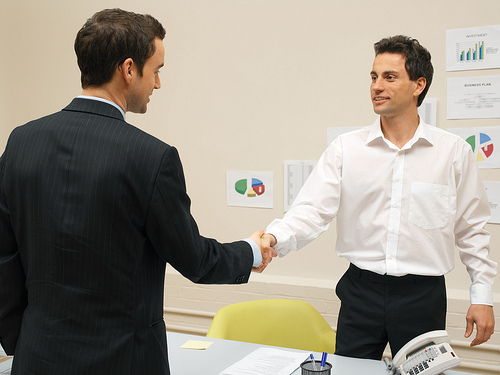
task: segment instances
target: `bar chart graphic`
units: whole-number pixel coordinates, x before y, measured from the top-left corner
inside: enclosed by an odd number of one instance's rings
[[[461,62],[465,62],[478,61],[484,60],[485,42],[483,41],[474,41],[476,42],[457,43],[457,61]]]
[[[500,68],[500,23],[499,25],[483,26],[471,28],[466,28],[446,30],[446,71],[490,69]]]

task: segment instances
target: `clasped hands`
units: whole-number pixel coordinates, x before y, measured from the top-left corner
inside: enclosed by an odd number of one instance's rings
[[[258,267],[253,267],[252,272],[262,273],[273,258],[277,256],[277,252],[273,248],[276,244],[276,238],[272,234],[266,233],[262,230],[259,230],[251,235],[249,238],[253,240],[259,247],[261,251],[262,257],[262,264]]]

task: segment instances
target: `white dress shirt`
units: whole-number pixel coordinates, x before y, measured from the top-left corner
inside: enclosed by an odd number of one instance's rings
[[[490,217],[489,203],[470,145],[458,136],[421,122],[413,138],[401,149],[384,138],[378,118],[372,126],[341,135],[329,145],[301,190],[294,203],[283,219],[273,221],[265,231],[273,234],[278,241],[275,248],[280,256],[303,247],[327,230],[333,218],[337,217],[337,253],[358,267],[378,273],[399,276],[410,274],[439,276],[453,270],[455,246],[459,251],[460,257],[471,277],[471,303],[493,305],[492,286],[498,265],[488,258],[490,235],[483,229]]]

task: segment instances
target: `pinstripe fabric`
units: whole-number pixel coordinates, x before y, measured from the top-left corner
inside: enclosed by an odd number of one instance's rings
[[[62,111],[17,128],[12,132],[0,163],[0,340],[7,352],[15,352],[12,375],[169,374],[163,310],[163,288],[166,261],[195,283],[242,283],[248,281],[253,259],[251,248],[245,241],[224,244],[200,236],[195,222],[191,216],[181,163],[176,149],[126,123],[117,109],[105,103],[78,98]]]

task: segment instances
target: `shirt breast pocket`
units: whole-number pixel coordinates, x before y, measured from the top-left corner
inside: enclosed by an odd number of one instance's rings
[[[444,185],[415,182],[411,184],[409,217],[410,222],[424,229],[436,229],[445,227],[448,223],[450,214],[450,190],[448,186]]]

